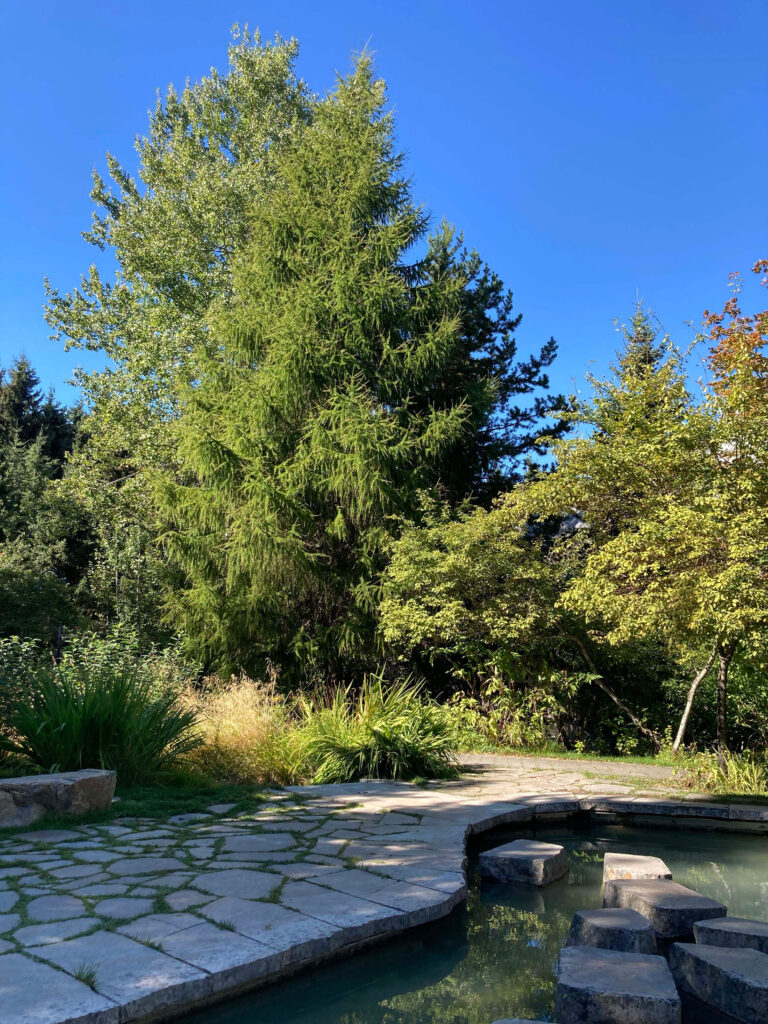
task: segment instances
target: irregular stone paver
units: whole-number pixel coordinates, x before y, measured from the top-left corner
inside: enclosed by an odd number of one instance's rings
[[[281,879],[277,875],[253,870],[241,869],[215,871],[197,876],[193,880],[194,886],[206,892],[221,896],[234,896],[250,899],[261,899],[269,895],[280,883]]]
[[[0,913],[4,913],[11,910],[18,901],[18,893],[11,891],[0,892]]]
[[[0,1002],[3,1024],[60,1024],[63,1020],[70,1024],[119,1024],[119,1008],[114,1002],[93,991],[86,985],[63,972],[19,954],[9,953],[0,957]]]
[[[31,901],[27,907],[27,914],[30,920],[38,922],[48,922],[82,916],[86,908],[81,899],[67,895],[51,895],[37,898]]]
[[[124,936],[107,932],[99,933],[48,946],[33,947],[32,952],[73,974],[84,964],[88,964],[95,972],[94,990],[121,1007],[121,1016],[125,1019],[159,1013],[165,1008],[179,1003],[199,1001],[212,991],[209,979],[202,971]]]
[[[94,928],[97,923],[92,917],[82,917],[74,919],[27,926],[17,929],[14,934],[14,938],[23,945],[30,946],[45,944],[62,941],[84,933]]]
[[[74,825],[54,840],[33,829],[22,838],[0,834],[0,895],[18,890],[44,909],[58,908],[49,920],[22,919],[14,907],[0,914],[8,931],[0,941],[0,955],[7,962],[16,942],[25,951],[9,962],[13,975],[33,957],[61,959],[59,976],[84,989],[71,975],[89,961],[106,965],[127,950],[126,972],[113,995],[122,1005],[123,1021],[182,1012],[211,995],[273,978],[332,954],[444,915],[466,895],[466,837],[506,823],[531,823],[581,812],[701,819],[727,825],[737,817],[768,833],[768,808],[632,795],[624,776],[641,776],[644,788],[669,785],[670,770],[654,766],[562,761],[549,759],[482,757],[484,774],[420,788],[400,783],[365,782],[341,786],[299,787],[266,793],[258,810],[236,815],[234,804],[212,805],[202,814],[175,815],[167,821],[123,817],[108,824]],[[115,899],[125,899],[128,921],[113,932]],[[167,974],[168,963],[192,969],[195,977],[182,979]],[[611,784],[598,786],[584,771],[610,777]],[[19,1016],[7,1024],[41,1024],[37,1019]],[[68,1004],[62,999],[64,1017],[44,1024],[63,1024]],[[106,1024],[93,1017],[87,1024]]]
[[[681,1011],[680,1001],[671,972],[662,956],[647,956],[610,950],[574,946],[562,949],[559,961],[555,1014],[559,1024],[651,1024],[679,1024]]]
[[[97,911],[100,916],[114,918],[133,918],[151,911],[153,904],[152,899],[129,897],[115,897],[101,900],[97,905]]]
[[[753,949],[716,947],[697,944],[675,943],[670,950],[670,965],[678,988],[695,997],[701,1002],[745,1024],[764,1024],[768,1017],[768,956]]]

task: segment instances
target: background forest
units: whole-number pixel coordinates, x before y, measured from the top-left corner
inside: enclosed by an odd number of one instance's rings
[[[515,335],[521,319],[507,287],[453,226],[428,216],[414,196],[383,87],[367,54],[321,98],[295,75],[296,45],[245,36],[232,43],[229,67],[160,100],[138,145],[139,171],[135,178],[108,156],[109,182],[94,174],[91,243],[115,258],[112,280],[92,268],[69,293],[48,285],[47,322],[59,342],[108,356],[108,369],[77,373],[82,402],[67,409],[42,392],[34,367],[22,356],[0,374],[0,705],[5,758],[20,772],[102,762],[132,781],[182,761],[188,770],[231,781],[352,778],[367,774],[423,776],[451,773],[456,749],[514,749],[673,756],[692,749],[719,753],[689,762],[711,786],[748,775],[751,791],[766,790],[768,561],[768,313],[743,310],[738,276],[712,302],[694,342],[678,348],[641,303],[629,312],[611,376],[590,379],[586,398],[551,395],[547,373],[558,352],[552,338],[534,352],[519,353]],[[768,260],[751,268],[765,285]]]

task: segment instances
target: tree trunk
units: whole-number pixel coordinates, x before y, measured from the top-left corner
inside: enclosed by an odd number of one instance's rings
[[[717,655],[718,649],[718,644],[716,643],[707,662],[697,674],[690,686],[684,710],[680,722],[677,734],[672,748],[673,752],[677,752],[682,742],[696,692],[700,684],[704,679],[708,673]]]
[[[718,647],[717,699],[717,741],[718,759],[722,762],[727,749],[727,689],[729,665],[735,649],[735,641],[725,646]]]
[[[576,636],[572,636],[573,640],[579,648],[591,672],[597,677],[594,681],[619,708],[626,714],[641,733],[650,739],[657,753],[661,748],[662,744],[659,735],[653,730],[646,726],[600,677],[594,662],[582,641]]]

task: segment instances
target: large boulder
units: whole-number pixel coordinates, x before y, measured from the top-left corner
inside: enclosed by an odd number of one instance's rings
[[[0,779],[0,827],[16,827],[31,824],[47,814],[77,815],[92,810],[108,809],[111,804],[116,784],[116,773],[92,768],[73,772],[4,779]]]
[[[648,919],[636,911],[628,908],[605,908],[579,911],[574,915],[568,938],[568,946],[584,946],[643,954],[656,954],[655,932],[651,923]]]
[[[679,1024],[681,1013],[680,999],[667,963],[662,957],[583,947],[565,947],[560,954],[556,996],[555,1017],[559,1024]]]
[[[544,886],[561,878],[568,873],[568,863],[564,848],[560,845],[541,842],[536,840],[519,839],[480,854],[479,861],[480,874],[505,882],[522,882],[539,886]]]
[[[604,857],[603,882],[619,879],[648,879],[661,878],[672,879],[672,874],[668,867],[661,859],[654,856],[634,855],[618,852],[607,852]]]
[[[768,955],[749,948],[729,948],[687,943],[676,943],[670,949],[669,962],[676,984],[681,991],[694,997],[702,1003],[744,1024],[764,1024],[768,1019]]]
[[[725,917],[728,909],[723,905],[669,879],[639,879],[635,880],[615,880],[606,882],[604,890],[603,907],[622,907],[636,910],[650,920],[658,938],[665,939],[685,938],[693,934],[694,922],[707,919]]]

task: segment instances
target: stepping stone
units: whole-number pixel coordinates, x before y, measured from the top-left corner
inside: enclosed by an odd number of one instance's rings
[[[568,946],[585,946],[641,954],[656,954],[655,932],[649,919],[636,911],[628,908],[605,908],[579,911],[574,915],[568,938]]]
[[[2,988],[2,1021],[26,1024],[58,1024],[62,1021],[85,1022],[89,1024],[118,1024],[120,1008],[107,998],[93,991],[86,985],[67,974],[48,965],[40,963],[18,953],[8,953],[0,957],[0,984]]]
[[[562,1024],[680,1024],[681,1004],[670,969],[662,957],[583,947],[565,947],[560,953],[556,994],[555,1017]]]
[[[696,942],[712,946],[753,949],[768,955],[768,922],[726,917],[709,921],[702,921],[694,923],[694,935]]]
[[[14,938],[23,945],[28,946],[48,944],[65,940],[92,929],[96,923],[93,918],[84,917],[74,919],[29,926],[18,929],[14,934]]]
[[[616,852],[607,852],[604,857],[603,882],[618,879],[650,879],[659,878],[672,879],[672,873],[664,862],[659,857],[632,855]]]
[[[212,896],[206,896],[201,893],[194,890],[185,889],[169,894],[165,897],[166,901],[173,911],[181,912],[186,910],[191,907],[201,906],[212,900]]]
[[[243,855],[284,850],[296,847],[296,840],[290,835],[283,833],[269,833],[267,834],[243,835],[228,836],[224,841],[223,852]]]
[[[481,874],[486,877],[492,877],[503,882],[523,882],[539,886],[545,886],[568,874],[568,863],[564,848],[560,845],[541,842],[536,840],[519,839],[480,854],[479,865]]]
[[[18,900],[18,894],[13,891],[9,890],[7,891],[0,892],[0,913],[10,912]]]
[[[230,896],[256,900],[265,898],[279,885],[282,880],[280,876],[275,874],[245,869],[230,869],[201,874],[192,880],[191,884],[205,892],[220,896]]]
[[[768,955],[749,948],[728,948],[676,942],[670,949],[669,961],[675,981],[680,990],[737,1021],[747,1024],[764,1024],[768,1017]]]
[[[214,804],[207,807],[207,811],[213,814],[225,814],[234,809],[238,805],[231,803],[221,803],[219,804]]]
[[[37,922],[48,922],[82,916],[85,912],[85,906],[80,899],[67,895],[50,895],[36,898],[27,905],[27,915],[30,920]]]
[[[83,834],[68,830],[39,830],[20,834],[16,838],[22,840],[27,840],[33,843],[62,843],[71,840],[82,840]]]
[[[21,919],[19,914],[15,913],[6,914],[0,915],[0,933],[5,933],[10,931],[19,925]]]
[[[126,1021],[144,1017],[163,1016],[165,1011],[205,997],[210,993],[210,984],[204,974],[197,969],[124,936],[100,930],[90,935],[51,945],[31,948],[30,952],[56,964],[72,975],[83,964],[91,965],[95,972],[95,990],[121,1006],[121,1020]]]
[[[144,941],[159,942],[175,932],[195,926],[201,923],[201,919],[192,914],[182,913],[172,913],[170,914],[159,914],[142,917],[117,929],[119,933]]]
[[[658,938],[669,939],[680,938],[692,935],[695,922],[707,919],[725,917],[728,910],[724,905],[668,879],[615,880],[607,882],[604,889],[603,907],[623,907],[633,909],[647,917],[651,922]]]

